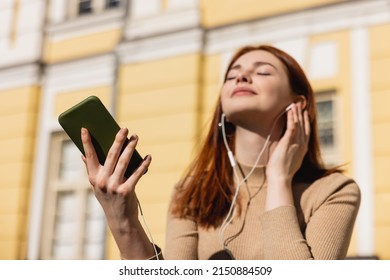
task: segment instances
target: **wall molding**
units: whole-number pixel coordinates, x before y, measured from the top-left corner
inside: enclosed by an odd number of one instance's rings
[[[116,64],[116,57],[114,53],[104,55],[57,64],[50,65],[45,69],[43,82],[45,89],[51,92],[68,91],[90,87],[102,84],[108,84],[110,85],[114,83],[114,76]]]
[[[52,24],[46,27],[46,33],[50,41],[60,41],[77,37],[85,36],[106,31],[114,29],[122,29],[124,24],[125,11],[122,9],[118,10],[106,11],[104,13],[81,16],[71,20],[56,24]]]
[[[200,17],[199,12],[197,6],[190,9],[186,8],[182,9],[169,10],[165,12],[147,17],[138,18],[130,19],[126,26],[125,34],[125,38],[128,40],[140,39],[163,34],[175,32],[188,29],[195,28],[200,26]]]
[[[303,11],[289,14],[236,24],[209,30],[206,32],[205,47],[205,53],[209,54],[222,52],[233,49],[247,44],[264,43],[268,43],[272,44],[282,40],[287,40],[299,37],[305,37],[322,33],[335,32],[344,29],[350,29],[359,26],[367,26],[380,24],[390,22],[390,1],[386,0],[366,0],[362,1],[351,1]]]
[[[33,85],[40,85],[40,72],[41,72],[39,64],[28,64],[26,65],[0,70],[0,90],[6,90],[11,88],[15,88]]]
[[[121,43],[117,49],[120,61],[123,64],[135,63],[143,61],[154,60],[190,53],[201,52],[203,47],[203,30],[199,28],[195,28],[193,29],[187,30],[170,34],[163,35],[132,41]]]

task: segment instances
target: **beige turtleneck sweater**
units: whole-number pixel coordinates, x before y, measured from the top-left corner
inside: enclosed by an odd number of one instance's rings
[[[360,193],[357,183],[338,172],[319,179],[311,184],[293,184],[293,190],[295,206],[284,206],[265,212],[265,201],[267,186],[264,167],[257,167],[247,182],[240,187],[239,198],[241,209],[241,215],[236,214],[231,224],[227,226],[223,236],[223,240],[236,259],[343,259],[346,255],[360,202]],[[164,253],[164,259],[207,259],[216,252],[223,249],[220,234],[220,228],[212,229],[206,229],[199,227],[193,220],[176,218],[169,214],[167,224],[167,238]],[[244,174],[249,174],[250,167],[242,166]]]

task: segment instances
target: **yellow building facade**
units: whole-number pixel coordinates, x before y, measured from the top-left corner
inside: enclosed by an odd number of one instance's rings
[[[44,1],[35,0],[33,1],[1,1],[0,6],[0,95],[2,99],[0,113],[0,125],[1,129],[0,138],[1,145],[0,154],[0,259],[22,259],[26,257],[27,249],[29,210],[31,190],[31,182],[33,174],[33,164],[40,107],[41,90],[40,83],[40,68],[38,64],[41,54],[43,35],[44,7]],[[34,14],[38,17],[32,19],[28,19],[28,14]]]
[[[204,134],[217,100],[225,67],[234,51],[243,45],[272,44],[290,53],[304,68],[316,92],[319,111],[319,126],[324,159],[329,166],[343,164],[347,174],[355,178],[362,190],[362,203],[348,255],[352,257],[377,257],[390,260],[390,218],[386,215],[390,204],[390,184],[386,172],[390,162],[389,134],[390,114],[386,107],[390,94],[390,85],[386,73],[390,66],[390,43],[384,40],[390,31],[390,11],[386,8],[390,1],[343,1],[339,0],[289,1],[215,0],[112,0],[72,1],[58,0],[9,0],[0,4],[0,42],[8,42],[0,46],[0,95],[5,101],[0,106],[0,150],[0,259],[118,259],[119,255],[105,222],[103,214],[90,189],[80,154],[59,126],[57,118],[61,112],[90,95],[98,95],[120,124],[140,136],[138,151],[141,155],[152,154],[152,165],[136,188],[146,222],[155,242],[164,249],[166,227],[165,220],[172,189],[192,159]],[[26,24],[27,14],[35,14],[33,24]]]

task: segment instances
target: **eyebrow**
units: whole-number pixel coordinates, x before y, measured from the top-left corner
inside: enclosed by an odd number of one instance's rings
[[[277,71],[279,70],[271,63],[262,61],[258,61],[253,63],[253,67],[256,68],[259,66],[264,65],[268,65],[272,67]],[[243,67],[239,64],[232,66],[229,70],[229,71],[231,70],[240,69]]]

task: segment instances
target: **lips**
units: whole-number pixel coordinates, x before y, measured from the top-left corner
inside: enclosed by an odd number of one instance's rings
[[[238,87],[234,89],[231,96],[244,96],[257,95],[256,92],[251,89],[252,88],[246,87]]]

